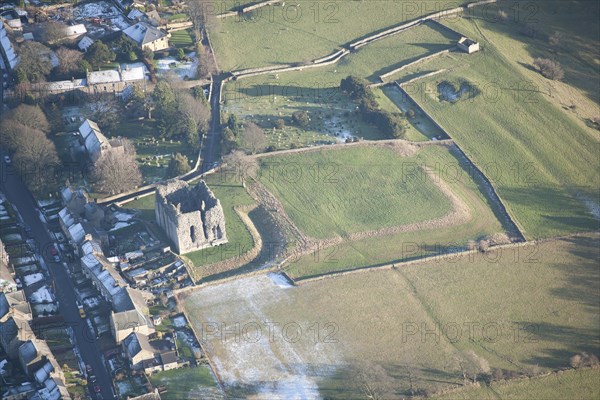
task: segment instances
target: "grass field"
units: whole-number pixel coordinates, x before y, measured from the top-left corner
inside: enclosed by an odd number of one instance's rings
[[[150,195],[126,203],[122,206],[130,209],[138,209],[141,213],[141,217],[149,221],[155,221],[155,195]]]
[[[291,388],[307,397],[317,393],[326,398],[349,398],[361,393],[361,384],[370,383],[382,398],[398,398],[410,394],[410,378],[417,393],[431,393],[462,382],[462,369],[470,376],[500,369],[521,374],[541,373],[558,368],[568,367],[570,356],[583,351],[599,353],[600,341],[596,333],[600,327],[597,312],[600,299],[596,288],[600,282],[598,235],[560,240],[450,259],[444,259],[388,270],[372,271],[309,282],[296,287],[282,287],[267,276],[248,277],[198,290],[185,300],[185,307],[192,323],[198,332],[204,332],[204,345],[231,395],[244,397],[259,394],[258,398],[285,396]],[[224,324],[232,331],[235,322],[240,323],[238,342],[234,333],[223,338],[222,331],[201,331],[210,323]],[[573,398],[586,398],[592,379],[586,379],[587,385],[575,385]],[[543,393],[543,387],[526,389],[532,394]],[[272,321],[272,331],[268,331],[263,321]],[[597,380],[592,386],[599,391]]]
[[[361,146],[342,149],[263,158],[262,181],[281,202],[288,215],[305,234],[319,238],[341,236],[346,239],[335,245],[304,256],[286,266],[286,272],[295,278],[309,276],[337,270],[352,269],[384,263],[391,263],[446,252],[467,246],[469,241],[476,241],[505,231],[503,223],[495,213],[496,208],[482,195],[482,189],[472,179],[469,167],[444,146],[425,146],[412,156],[401,157],[390,148]],[[413,174],[413,167],[422,165],[430,167],[438,172],[441,179],[466,210],[465,215],[459,218],[450,199],[427,177],[421,174]],[[381,235],[352,236],[357,232],[409,224],[413,222],[432,221],[438,218],[437,222],[425,223],[417,228],[400,230]],[[453,212],[454,217],[445,223],[438,221]],[[267,166],[270,161],[280,165]]]
[[[427,24],[409,30],[366,46],[342,59],[339,63],[327,67],[253,77],[228,83],[224,88],[225,110],[258,123],[268,134],[270,145],[277,149],[284,149],[293,144],[298,147],[303,147],[309,144],[342,140],[349,136],[361,137],[367,139],[380,139],[385,138],[377,127],[363,122],[361,117],[354,112],[357,106],[339,91],[340,79],[352,75],[367,79],[372,82],[379,82],[379,76],[415,59],[453,46],[458,37],[432,24]],[[408,124],[407,138],[411,139],[423,140],[436,135],[417,119]],[[292,125],[291,114],[297,110],[307,111],[311,117],[311,122],[307,128],[300,129]],[[274,121],[280,118],[286,122],[286,128],[274,130]],[[382,107],[394,112],[401,110],[392,104],[383,103]],[[375,94],[382,97],[380,103],[386,100],[377,89]]]
[[[347,0],[329,3],[325,2],[314,3],[308,0],[300,0],[293,3],[268,7],[256,11],[242,18],[236,17],[228,18],[214,24],[210,30],[211,38],[221,68],[226,71],[284,63],[302,62],[318,58],[333,52],[343,45],[372,33],[441,9],[455,7],[451,3],[443,4],[428,0],[412,4],[392,2],[370,2]]]
[[[191,166],[196,161],[197,151],[186,144],[184,141],[175,139],[161,139],[157,137],[156,120],[145,120],[147,121],[127,122],[122,122],[115,131],[115,135],[124,137],[132,140],[137,152],[137,160],[144,179],[144,183],[152,183],[164,179],[166,171],[171,155],[177,152],[181,153],[187,156]]]
[[[207,366],[203,365],[195,368],[185,368],[156,373],[148,377],[154,387],[162,386],[166,386],[167,391],[161,394],[161,399],[166,400],[183,400],[204,398],[209,399],[219,399],[223,398],[220,391],[210,370]]]
[[[449,133],[461,146],[472,160],[480,166],[496,186],[500,196],[508,203],[508,207],[528,238],[537,238],[577,231],[598,229],[598,222],[589,211],[598,208],[599,199],[597,189],[600,184],[598,173],[599,166],[599,135],[566,114],[563,109],[549,99],[545,88],[535,85],[485,37],[484,28],[462,18],[453,22],[451,26],[482,42],[483,51],[473,55],[455,56],[460,68],[420,81],[419,92],[413,96]],[[441,101],[437,88],[442,82],[450,82],[457,86],[463,83],[473,89],[470,94],[455,102]]]
[[[326,150],[262,158],[261,182],[278,198],[283,202],[284,208],[300,229],[308,236],[322,239],[338,236],[344,237],[352,233],[412,223],[441,217],[451,211],[452,204],[425,174],[407,174],[407,168],[415,163],[416,159],[399,157],[393,148],[362,146],[330,151]]]
[[[453,400],[528,400],[535,399],[552,400],[575,399],[590,400],[600,398],[600,386],[598,382],[600,378],[600,371],[596,369],[587,369],[585,370],[572,370],[558,374],[518,381],[494,383],[490,386],[483,386],[478,388],[468,389],[432,397],[436,399]]]
[[[254,242],[245,224],[234,210],[234,206],[247,206],[253,204],[253,200],[238,182],[233,182],[218,174],[207,176],[206,182],[221,203],[225,214],[228,243],[217,247],[210,248],[184,254],[195,266],[192,274],[194,279],[198,279],[203,276],[202,266],[218,262],[244,254],[253,247]],[[154,212],[155,195],[151,195],[122,205],[125,207],[139,209],[143,217],[151,221],[155,221]]]

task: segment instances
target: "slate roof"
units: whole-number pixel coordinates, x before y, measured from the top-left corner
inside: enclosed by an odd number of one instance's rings
[[[86,51],[94,42],[94,40],[87,36],[85,36],[78,42],[78,46],[81,50]]]
[[[98,157],[103,146],[109,146],[109,140],[104,136],[96,123],[88,119],[87,118],[79,128],[80,134],[83,140],[84,146],[90,155]],[[96,74],[96,72],[88,73],[88,81],[92,84],[92,74]],[[118,75],[118,71],[100,71],[101,73],[112,72]]]
[[[167,34],[160,30],[144,22],[139,22],[136,24],[131,26],[123,31],[123,32],[139,45],[142,46],[145,44],[151,43],[167,36]]]
[[[18,291],[5,293],[0,293],[0,319],[7,315],[10,309],[17,311],[22,315],[26,316],[27,314],[31,319],[31,310],[24,293],[22,290]]]

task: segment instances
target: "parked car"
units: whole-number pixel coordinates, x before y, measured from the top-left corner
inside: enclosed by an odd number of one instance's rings
[[[11,160],[9,156],[7,155],[5,156],[4,157],[4,161],[6,164],[10,164],[11,162]]]

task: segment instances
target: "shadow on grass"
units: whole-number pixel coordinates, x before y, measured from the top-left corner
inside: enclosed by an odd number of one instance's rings
[[[513,205],[519,206],[520,210],[526,209],[529,217],[529,222],[525,224],[522,220],[523,215],[518,214],[514,216],[525,226],[525,230],[536,231],[534,237],[544,237],[572,232],[590,231],[600,229],[599,223],[585,207],[582,202],[568,192],[575,190],[587,194],[585,190],[581,190],[577,188],[539,186],[534,184],[519,188],[502,187],[498,194],[507,202],[509,207]]]
[[[525,326],[535,326],[532,338],[540,341],[559,344],[567,347],[559,349],[550,347],[543,349],[540,353],[523,361],[530,366],[542,366],[548,368],[555,369],[568,368],[571,357],[578,353],[584,352],[599,355],[600,347],[597,331],[590,329],[579,329],[568,326],[558,325],[547,323],[519,322]]]

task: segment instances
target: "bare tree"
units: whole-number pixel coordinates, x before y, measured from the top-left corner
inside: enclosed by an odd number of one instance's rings
[[[562,38],[562,33],[558,31],[554,31],[554,32],[549,38],[549,43],[551,46],[556,48],[557,47],[560,45]]]
[[[191,0],[187,2],[188,13],[197,30],[208,25],[211,26],[215,23],[216,17],[219,11],[218,8],[218,3],[211,0]]]
[[[375,388],[371,383],[366,382],[361,385],[362,392],[364,393],[366,399],[371,400],[378,400],[381,398],[378,394]]]
[[[63,47],[61,47],[55,52],[59,62],[57,69],[57,73],[65,75],[70,74],[74,74],[80,70],[80,63],[83,58],[83,54],[79,51],[70,49]]]
[[[559,62],[544,58],[536,58],[533,63],[533,64],[543,76],[549,79],[554,80],[561,80],[564,76],[564,72]]]
[[[247,122],[244,126],[239,135],[239,141],[240,147],[248,150],[251,154],[255,154],[262,151],[266,148],[267,142],[267,137],[263,130],[259,126],[252,122]]]
[[[15,150],[17,146],[17,142],[18,138],[22,136],[22,132],[28,128],[21,124],[11,119],[6,118],[0,121],[0,148],[7,149],[11,151]]]
[[[39,130],[45,133],[49,132],[50,128],[50,125],[42,109],[38,106],[29,105],[25,104],[21,104],[12,110],[7,118],[30,128]]]
[[[67,31],[67,26],[61,23],[50,21],[45,26],[43,38],[45,42],[51,44],[56,42],[66,37]]]
[[[202,101],[195,98],[188,92],[181,92],[177,95],[177,99],[179,106],[179,111],[187,117],[193,120],[199,131],[204,132],[208,131],[208,125],[211,114],[209,109]]]
[[[18,144],[14,156],[14,163],[22,178],[32,191],[37,192],[41,192],[48,188],[53,182],[55,169],[59,164],[59,160],[54,143],[50,141],[42,131],[26,127],[21,133],[18,139]]]
[[[110,131],[114,130],[121,120],[123,113],[122,104],[113,94],[99,94],[91,98],[86,104],[82,113],[88,118],[96,122],[100,127],[102,129]]]
[[[210,59],[211,55],[206,50],[202,43],[198,43],[196,47],[197,49],[196,55],[198,60],[197,70],[198,78],[202,78],[206,77],[210,75],[212,70],[212,64]]]
[[[257,179],[259,172],[259,164],[256,158],[248,155],[242,151],[238,150],[235,150],[223,157],[223,161],[227,164],[227,171],[235,176],[235,177],[240,179],[242,186],[245,187],[245,183],[248,178],[253,179]]]
[[[115,194],[123,192],[138,187],[142,182],[142,176],[135,159],[136,155],[130,142],[129,143],[124,139],[120,139],[124,141],[123,148],[117,147],[113,147],[103,152],[93,167],[92,174],[95,189],[102,193]]]

